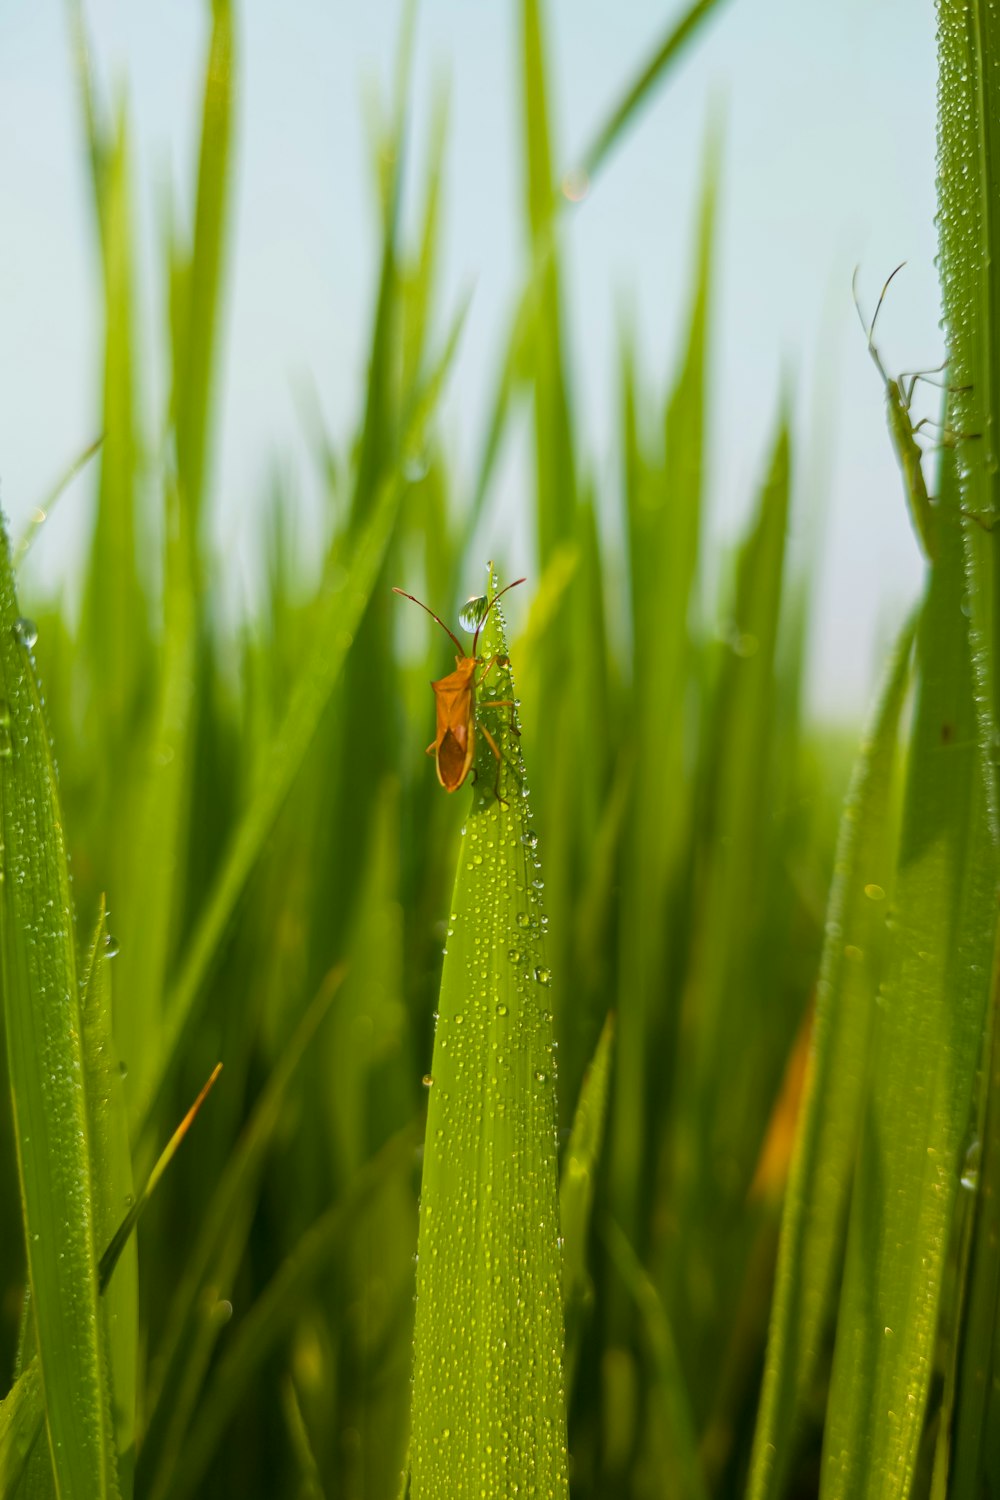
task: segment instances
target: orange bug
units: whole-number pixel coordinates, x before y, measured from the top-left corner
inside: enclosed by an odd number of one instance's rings
[[[502,594],[526,580],[520,577],[493,596],[478,622],[473,638],[471,654],[466,654],[456,636],[426,604],[397,587],[392,591],[419,605],[444,629],[457,648],[456,667],[450,674],[431,683],[436,702],[436,736],[425,753],[434,754],[439,782],[446,791],[453,792],[461,787],[473,765],[477,716],[476,692],[499,657],[495,655],[484,660],[476,655],[478,639],[490,610]],[[500,802],[499,784],[501,752],[493,736],[483,723],[479,727],[497,762],[497,779],[494,790]],[[481,707],[514,707],[513,700],[491,699]],[[479,666],[485,667],[477,681],[475,674]]]

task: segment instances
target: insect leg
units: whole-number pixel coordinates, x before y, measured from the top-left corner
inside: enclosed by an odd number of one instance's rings
[[[507,706],[512,708],[516,706],[515,700],[506,700],[488,699],[478,704],[478,708],[491,708]],[[520,735],[520,731],[513,720],[513,716],[510,717],[507,727],[515,734]]]
[[[484,725],[480,725],[483,734],[497,762],[497,772],[494,787],[494,793],[500,803],[504,806],[509,806],[507,800],[501,796],[499,786],[503,760],[499,748],[490,732]]]

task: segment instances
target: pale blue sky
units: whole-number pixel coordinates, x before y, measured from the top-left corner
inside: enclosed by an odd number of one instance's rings
[[[885,429],[881,395],[849,297],[855,262],[869,305],[892,266],[907,259],[881,320],[878,339],[889,368],[935,364],[940,357],[934,235],[934,21],[932,5],[898,0],[730,0],[604,170],[587,201],[567,216],[567,281],[572,369],[595,472],[614,501],[617,325],[621,308],[631,307],[648,371],[662,382],[674,364],[687,295],[700,156],[710,113],[724,122],[723,182],[717,259],[710,471],[716,536],[731,537],[759,476],[783,375],[793,395],[801,498],[827,502],[813,615],[809,700],[823,714],[863,709],[889,626],[919,587],[920,565]],[[238,7],[241,84],[223,364],[221,441],[214,459],[220,542],[252,576],[256,516],[276,457],[299,473],[307,510],[311,485],[292,388],[311,376],[335,434],[348,433],[358,412],[374,272],[374,222],[364,110],[366,82],[389,82],[400,6],[245,0]],[[17,524],[98,428],[101,319],[90,208],[64,6],[59,0],[7,0],[0,21],[0,474],[4,507]],[[412,149],[419,169],[437,81],[451,85],[442,311],[472,286],[473,303],[446,409],[445,434],[460,474],[468,478],[523,255],[516,1],[422,0],[418,26]],[[188,203],[207,3],[94,0],[86,8],[102,83],[126,88],[136,136],[134,164],[147,328],[144,373],[151,411],[161,396],[162,361],[149,347],[159,336],[157,224],[171,179]],[[571,163],[676,6],[549,0],[547,29],[556,151],[563,166]],[[73,574],[84,542],[88,485],[64,501],[32,564],[37,579]],[[516,446],[503,470],[494,527],[501,538],[526,484]],[[801,551],[808,529],[799,517],[795,541]]]

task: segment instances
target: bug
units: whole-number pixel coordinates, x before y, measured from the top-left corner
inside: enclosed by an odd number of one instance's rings
[[[394,587],[393,592],[419,605],[438,623],[454,643],[458,652],[455,670],[444,677],[431,683],[436,702],[436,735],[425,753],[434,755],[438,779],[445,791],[454,792],[462,786],[473,766],[477,722],[477,693],[492,667],[503,660],[497,655],[484,659],[477,655],[478,640],[489,612],[503,594],[524,581],[523,577],[507,585],[490,599],[475,628],[471,653],[464,652],[458,638],[428,606],[414,596]],[[493,791],[502,804],[506,801],[500,796],[499,785],[502,757],[495,739],[485,724],[477,723],[497,763],[497,776]],[[514,700],[492,699],[478,705],[482,708],[515,707]],[[483,670],[477,681],[476,672],[481,666]]]
[[[931,425],[931,419],[924,418],[914,424],[911,414],[911,404],[916,383],[942,370],[943,365],[931,370],[901,373],[895,380],[888,375],[873,340],[874,328],[890,284],[903,267],[904,261],[892,271],[882,289],[870,324],[866,325],[857,294],[857,268],[852,281],[852,293],[859,318],[866,335],[868,351],[884,383],[890,435],[903,476],[907,499],[913,523],[923,551],[929,561],[934,562],[937,556],[937,519],[922,468],[923,452],[915,436],[924,426]]]

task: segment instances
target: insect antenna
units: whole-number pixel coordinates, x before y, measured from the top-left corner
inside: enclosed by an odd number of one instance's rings
[[[852,295],[861,326],[865,333],[869,352],[884,380],[889,380],[873,341],[874,330],[882,305],[890,284],[894,278],[905,265],[905,260],[892,271],[884,284],[873,315],[870,324],[866,324],[857,293],[857,279],[859,267],[856,267],[852,279]]]
[[[490,610],[500,597],[514,587],[526,581],[526,577],[521,577],[506,586],[495,594],[488,604],[483,616],[478,625],[474,636],[472,654],[476,654],[479,635],[484,626]]]
[[[393,592],[417,604],[434,619],[449,636],[455,645],[460,656],[464,658],[466,654],[464,649],[458,639],[445,623],[425,604],[414,596],[394,586]]]

